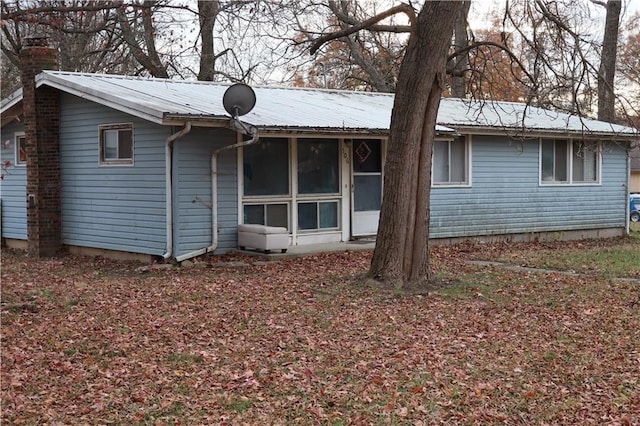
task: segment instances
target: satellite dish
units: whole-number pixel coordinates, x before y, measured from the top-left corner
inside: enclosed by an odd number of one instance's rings
[[[256,101],[255,93],[251,87],[242,83],[238,83],[229,87],[225,92],[223,96],[223,105],[226,111],[234,118],[244,115],[250,112],[255,105]]]

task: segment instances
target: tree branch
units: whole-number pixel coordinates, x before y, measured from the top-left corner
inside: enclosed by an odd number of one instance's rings
[[[339,20],[347,24],[354,26],[360,24],[360,21],[357,20],[350,16],[346,13],[340,10],[335,0],[331,0],[327,3],[330,9]],[[372,25],[367,28],[372,31],[386,32],[397,33],[406,33],[411,31],[411,25]],[[341,2],[341,6],[346,3]]]
[[[354,26],[319,37],[312,45],[309,50],[312,55],[316,53],[319,48],[324,44],[329,41],[344,37],[366,28],[369,28],[376,23],[388,17],[398,13],[404,13],[409,17],[411,24],[415,19],[415,13],[412,7],[406,4],[401,4],[366,20]]]

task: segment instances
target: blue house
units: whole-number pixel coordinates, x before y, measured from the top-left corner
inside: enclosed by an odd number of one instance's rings
[[[64,246],[76,251],[108,254],[122,252],[181,261],[208,252],[222,253],[237,248],[237,226],[242,223],[286,227],[291,246],[345,241],[376,234],[381,200],[386,146],[393,99],[391,94],[292,88],[256,87],[257,106],[241,120],[258,129],[260,142],[246,147],[232,147],[245,137],[234,129],[221,101],[227,86],[221,84],[35,70],[32,83],[2,101],[2,160],[13,163],[1,181],[1,230],[4,243],[46,254]],[[441,99],[433,158],[430,236],[434,239],[564,239],[619,236],[628,233],[629,146],[638,136],[638,130],[514,103],[476,103],[458,99]]]

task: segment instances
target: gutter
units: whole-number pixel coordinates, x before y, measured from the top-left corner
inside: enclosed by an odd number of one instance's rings
[[[187,121],[181,130],[167,137],[165,145],[165,168],[166,172],[165,181],[165,194],[166,198],[165,202],[166,206],[166,252],[161,256],[166,260],[173,256],[173,210],[172,187],[172,146],[174,141],[190,132],[192,127],[191,121]]]
[[[212,221],[212,244],[205,248],[190,252],[180,256],[176,257],[176,261],[181,262],[187,259],[215,251],[218,245],[218,217],[217,212],[218,206],[217,191],[217,158],[220,153],[225,151],[247,146],[255,144],[260,141],[257,128],[253,126],[248,127],[235,117],[231,122],[231,129],[246,135],[252,135],[250,140],[237,143],[219,148],[214,151],[211,156],[211,171]]]

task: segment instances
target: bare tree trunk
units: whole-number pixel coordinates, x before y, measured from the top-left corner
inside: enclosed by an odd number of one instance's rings
[[[415,22],[400,71],[391,121],[388,153],[385,167],[384,192],[377,242],[369,274],[370,278],[377,280],[390,287],[401,288],[419,287],[427,284],[431,278],[428,249],[429,221],[429,201],[431,178],[431,156],[438,108],[442,91],[442,80],[445,70],[447,53],[450,46],[455,21],[462,3],[450,1],[430,1],[425,3]]]
[[[615,113],[614,106],[615,96],[613,92],[615,72],[618,41],[619,23],[619,19],[622,5],[620,0],[608,0],[606,7],[606,18],[601,59],[598,76],[598,119],[612,122],[615,118]]]
[[[200,29],[201,47],[200,68],[199,66],[198,80],[203,81],[213,81],[215,69],[214,40],[213,34],[215,22],[219,11],[219,1],[201,0],[198,3]]]
[[[153,27],[152,2],[145,1],[144,4],[146,8],[142,10],[142,18],[144,30],[144,38],[146,53],[138,39],[138,35],[132,27],[129,21],[124,8],[117,9],[122,36],[138,63],[148,71],[153,77],[162,78],[169,78],[168,73],[159,56],[155,46],[154,32]]]
[[[451,73],[451,97],[464,98],[467,92],[467,80],[465,74],[469,67],[468,51],[463,54],[457,55],[453,60],[454,64]],[[468,44],[467,19],[471,3],[470,1],[463,1],[460,11],[456,19],[456,23],[454,33],[454,46],[456,51],[465,48]]]

